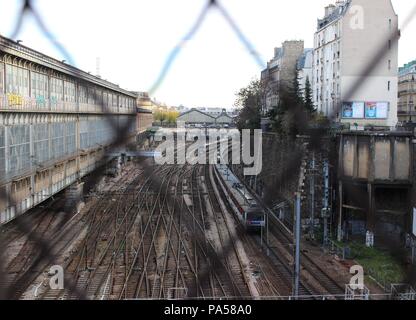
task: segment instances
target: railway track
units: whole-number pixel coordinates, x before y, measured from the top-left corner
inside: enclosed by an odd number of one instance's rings
[[[118,218],[124,199],[121,195],[116,199],[112,197],[106,197],[105,192],[97,199],[96,203],[83,218],[85,236],[77,246],[76,252],[72,254],[63,266],[68,278],[74,282],[74,286],[77,292],[82,292],[89,298],[101,285],[102,278],[104,275],[104,265],[101,261],[108,257],[107,254],[110,250],[110,246],[106,245],[108,238],[114,239],[115,232],[120,230]],[[73,299],[78,298],[76,294],[67,290],[51,290],[47,287],[41,295],[41,299]],[[128,184],[124,191],[129,192],[129,189],[137,183],[141,173],[141,169],[135,169],[136,178]],[[126,181],[121,180],[112,186],[109,190],[119,190]],[[112,229],[115,224],[116,228]]]
[[[343,286],[339,284],[339,282],[334,279],[306,253],[301,251],[301,265],[304,270],[308,273],[322,286],[325,291],[323,292],[315,289],[311,289],[313,295],[332,295],[336,298],[344,298],[345,290]],[[269,221],[271,229],[270,232],[272,235],[274,237],[288,249],[293,239],[291,235],[281,224],[275,217],[270,217]],[[300,295],[304,295],[302,292]]]
[[[223,192],[217,186],[219,182],[210,165],[166,165],[154,167],[154,172],[144,174],[139,167],[132,169],[126,175],[107,187],[105,191],[96,193],[97,198],[83,215],[75,218],[58,233],[48,233],[51,225],[59,223],[54,215],[49,219],[45,216],[33,230],[42,235],[54,238],[52,246],[57,253],[70,252],[65,259],[54,254],[50,260],[28,259],[35,249],[28,244],[22,248],[24,254],[11,262],[9,270],[19,279],[16,297],[20,297],[51,263],[62,263],[66,278],[72,285],[64,290],[51,290],[45,283],[50,279],[46,274],[38,287],[38,296],[42,299],[77,299],[80,292],[90,299],[179,299],[194,298],[199,299],[214,298],[219,299],[269,297],[276,299],[290,294],[292,274],[289,260],[284,258],[290,250],[291,240],[290,235],[284,234],[276,223],[271,226],[272,237],[281,244],[279,250],[274,247],[270,248],[271,256],[267,257],[264,250],[259,249],[258,235],[247,234],[234,216]],[[337,289],[334,280],[325,276],[325,271],[302,255],[302,264],[305,270],[324,286],[329,293]],[[302,282],[301,295],[310,295],[314,293],[311,288]],[[153,182],[155,176],[159,181],[158,185]]]
[[[220,203],[216,200],[217,196],[214,190],[214,186],[212,182],[213,177],[212,176],[211,166],[204,166],[204,183],[207,189],[207,199],[213,211],[212,213],[221,244],[221,251],[225,250],[225,244],[231,244],[232,249],[224,258],[228,270],[233,275],[234,285],[237,288],[238,296],[243,297],[253,296],[258,296],[258,292],[250,288],[250,281],[245,271],[245,266],[236,244],[235,234],[230,228],[226,215]]]
[[[335,299],[343,299],[345,294],[345,288],[316,262],[305,252],[301,250],[301,264],[302,272],[307,274],[306,278],[312,278],[320,285],[318,286],[306,283],[305,277],[301,277],[301,283],[299,295],[304,299],[315,296],[319,297],[326,296]],[[275,244],[268,248],[276,258],[286,255],[292,255],[293,243],[293,235],[282,223],[276,216],[269,211],[269,230],[271,237],[270,241]],[[263,202],[248,186],[246,186],[251,192],[259,203],[267,210],[268,209]],[[294,263],[290,260],[286,261],[286,265]]]
[[[269,251],[262,249],[260,238],[255,232],[248,233],[244,227],[241,224],[240,220],[233,214],[232,216],[238,231],[238,236],[244,243],[246,249],[253,261],[252,261],[254,272],[258,278],[257,283],[261,291],[265,293],[268,298],[277,299],[281,296],[284,297],[292,295],[292,270],[290,267],[290,261],[285,260],[282,255],[276,253],[271,247]],[[221,188],[219,192],[224,200],[229,212],[233,212],[233,210],[227,201],[227,198]],[[312,292],[302,284],[300,285],[300,292],[304,295],[308,295]],[[218,177],[216,174],[213,176],[215,185],[219,185]],[[272,253],[267,257],[267,252]]]

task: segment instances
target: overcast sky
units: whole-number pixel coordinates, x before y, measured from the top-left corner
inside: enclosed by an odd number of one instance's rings
[[[57,0],[37,0],[35,4],[44,18],[46,24],[53,32],[57,40],[65,46],[72,55],[77,67],[95,74],[96,70],[96,58],[100,57],[102,77],[127,89],[137,91],[147,91],[155,80],[169,52],[188,30],[205,4],[207,0]],[[171,105],[183,104],[188,107],[231,107],[235,99],[235,92],[260,74],[261,68],[247,52],[217,10],[212,10],[195,38],[187,44],[177,59],[165,80],[154,95],[158,100]],[[285,40],[305,40],[305,47],[312,47],[317,18],[323,16],[324,8],[332,0],[222,0],[223,4],[248,38],[255,46],[264,62],[272,57],[274,47],[279,46]],[[27,19],[18,38],[26,45],[57,58],[63,59],[44,37],[31,19]],[[0,0],[0,34],[10,36],[17,13],[22,1],[12,0]],[[399,61],[401,65],[416,58],[416,49],[414,38],[416,31],[416,22],[414,21],[402,35]],[[401,22],[414,4],[414,0],[392,0]]]

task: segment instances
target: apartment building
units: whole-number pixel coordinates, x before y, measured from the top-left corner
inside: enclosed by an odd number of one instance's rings
[[[348,123],[356,128],[362,128],[367,125],[394,127],[397,123],[397,110],[398,62],[398,18],[393,8],[391,0],[345,0],[326,6],[324,18],[318,20],[317,28],[314,39],[313,64],[313,90],[314,104],[318,111],[338,122]],[[374,58],[380,55],[384,53],[377,64],[373,65]]]
[[[282,90],[286,90],[292,87],[296,74],[298,61],[304,52],[304,41],[284,41],[281,48],[275,48],[274,53],[274,57],[268,62],[267,67],[261,74],[261,84],[263,95],[262,100],[262,113],[265,115],[279,104],[279,94]]]
[[[310,85],[312,85],[313,77],[313,49],[305,49],[304,52],[298,60],[297,64],[298,76],[299,88],[302,95],[305,96],[305,89],[307,80],[309,80]]]
[[[416,60],[415,60],[399,68],[398,100],[399,98],[398,107],[398,119],[400,123],[416,122],[416,110],[415,106],[416,96]]]

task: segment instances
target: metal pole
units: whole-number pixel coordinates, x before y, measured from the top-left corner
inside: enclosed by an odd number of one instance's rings
[[[314,220],[315,200],[315,175],[315,154],[313,151],[312,155],[311,174],[310,188],[311,194],[311,203],[310,222],[310,234],[313,240],[314,236]]]
[[[270,212],[268,211],[267,210],[266,219],[266,224],[267,222],[266,230],[266,234],[267,250],[267,256],[269,256],[269,245],[270,247],[269,240],[269,216]]]
[[[339,181],[339,206],[338,211],[339,209],[338,224],[338,232],[337,239],[338,241],[342,241],[343,240],[342,229],[342,223],[343,205],[343,185],[342,181]]]
[[[328,223],[327,218],[328,220],[329,194],[329,167],[328,160],[325,160],[324,165],[324,192],[323,207],[325,211],[323,212],[324,216],[324,226],[323,245],[325,245],[328,241]]]
[[[301,197],[300,193],[296,193],[295,214],[296,214],[295,221],[295,256],[294,273],[294,277],[293,294],[295,298],[297,298],[299,294],[299,288],[300,266],[300,226],[301,228],[300,222],[301,212],[300,214]]]
[[[263,230],[264,226],[261,226],[261,248],[263,248]]]

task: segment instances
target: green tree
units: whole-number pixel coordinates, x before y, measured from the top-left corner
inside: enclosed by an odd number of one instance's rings
[[[313,103],[312,94],[313,96],[311,84],[308,76],[307,76],[305,84],[304,101],[304,106],[307,111],[312,114],[315,113],[315,109]]]
[[[259,80],[252,80],[248,86],[239,90],[240,91],[236,94],[237,98],[234,104],[236,107],[240,108],[236,123],[239,129],[260,129],[261,123],[261,89]]]
[[[279,103],[275,110],[271,113],[273,126],[274,130],[281,135],[293,138],[298,134],[304,132],[308,127],[311,113],[306,106],[306,99],[304,99],[299,85],[299,80],[296,70],[291,85],[284,85],[283,83],[279,89]],[[309,90],[310,88],[310,82],[309,84]],[[312,111],[313,109],[313,103],[312,105]]]

